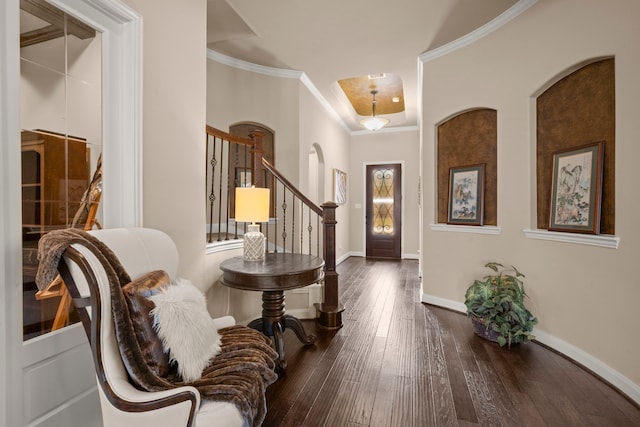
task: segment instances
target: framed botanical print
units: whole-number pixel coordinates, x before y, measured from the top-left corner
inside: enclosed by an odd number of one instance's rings
[[[450,168],[449,175],[448,219],[448,224],[483,225],[484,191],[484,184],[485,164],[479,164],[467,166]]]
[[[559,151],[553,154],[553,170],[551,194],[549,230],[593,234],[598,234],[600,230],[601,206],[603,171],[604,141],[594,143],[571,149]]]

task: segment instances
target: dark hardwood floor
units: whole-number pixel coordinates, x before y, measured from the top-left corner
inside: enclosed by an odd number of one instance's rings
[[[469,320],[462,314],[419,303],[418,261],[389,261],[351,258],[339,265],[341,301],[346,307],[343,317],[344,327],[336,331],[319,330],[312,321],[305,321],[305,328],[319,336],[314,346],[304,347],[290,330],[285,332],[285,347],[288,369],[267,391],[268,412],[264,426],[508,426],[640,426],[640,408],[600,380],[565,358],[536,343],[530,343],[505,349],[474,335]]]

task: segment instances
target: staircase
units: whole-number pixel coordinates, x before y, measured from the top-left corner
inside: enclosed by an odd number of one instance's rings
[[[267,252],[286,252],[307,254],[321,257],[325,260],[324,293],[322,303],[316,304],[319,325],[328,328],[340,328],[342,324],[341,314],[344,308],[339,301],[339,284],[336,266],[335,211],[338,205],[332,202],[326,202],[319,206],[315,204],[263,157],[262,140],[263,132],[253,131],[248,138],[242,138],[206,125],[206,148],[207,170],[206,178],[207,216],[207,242],[214,245],[242,239],[247,224],[234,220],[235,203],[234,196],[236,187],[256,186],[270,189],[270,220],[259,225],[267,241]]]

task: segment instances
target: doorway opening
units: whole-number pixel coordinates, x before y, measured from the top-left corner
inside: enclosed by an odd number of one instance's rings
[[[309,190],[308,194],[313,202],[319,205],[324,202],[324,179],[325,175],[324,170],[324,156],[321,148],[318,143],[314,143],[310,149],[308,163],[309,168],[308,173]]]

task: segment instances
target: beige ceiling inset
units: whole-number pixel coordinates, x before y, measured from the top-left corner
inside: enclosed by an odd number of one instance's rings
[[[382,115],[399,113],[405,111],[403,88],[402,80],[398,74],[383,73],[381,74],[367,75],[339,80],[338,83],[356,112],[359,116],[368,116],[372,115],[372,103],[373,97],[371,93],[372,90],[377,90],[376,97],[376,115]]]

